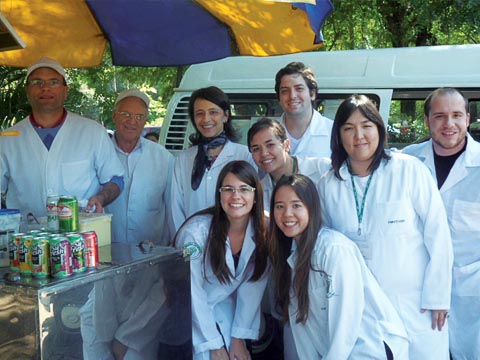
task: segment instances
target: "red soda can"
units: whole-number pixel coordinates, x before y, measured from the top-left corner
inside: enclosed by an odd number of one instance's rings
[[[97,235],[95,231],[87,231],[81,233],[85,241],[86,259],[85,263],[87,268],[91,269],[97,267],[99,262],[98,240]]]

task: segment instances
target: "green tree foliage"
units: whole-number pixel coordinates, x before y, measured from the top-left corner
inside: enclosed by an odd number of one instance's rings
[[[323,28],[326,50],[338,50],[380,48],[456,44],[471,44],[480,42],[480,1],[474,0],[333,0],[335,10],[327,19]]]

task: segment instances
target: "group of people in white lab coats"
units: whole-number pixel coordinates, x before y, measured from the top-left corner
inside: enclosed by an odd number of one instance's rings
[[[479,145],[465,132],[469,120],[467,100],[456,89],[440,89],[430,95],[425,104],[425,120],[433,138],[429,142],[407,148],[404,152],[418,156],[427,166],[412,156],[388,150],[386,126],[374,103],[364,95],[353,95],[341,102],[333,122],[312,109],[318,88],[311,70],[300,63],[291,63],[278,72],[275,88],[284,113],[280,122],[265,118],[255,123],[248,132],[248,147],[236,144],[228,99],[220,89],[213,87],[197,90],[190,99],[189,112],[196,131],[193,147],[181,153],[175,164],[173,188],[178,195],[174,218],[179,219],[175,246],[185,249],[191,259],[194,358],[219,359],[251,359],[246,339],[256,339],[259,334],[261,301],[265,288],[272,288],[273,300],[269,310],[284,324],[284,359],[448,359],[450,351],[454,359],[478,359],[480,349],[480,327],[474,315],[479,309],[479,251],[474,247],[477,233],[473,217],[480,201],[470,190],[479,176]],[[269,220],[260,215],[260,202],[270,214]],[[264,175],[263,180],[254,172],[255,167]],[[442,164],[446,156],[449,160],[448,169]],[[268,256],[268,261],[260,262],[260,256]],[[251,289],[246,297],[244,287]],[[268,232],[262,229],[269,222]]]
[[[232,123],[230,103],[226,94],[217,87],[202,88],[192,93],[188,110],[195,132],[191,138],[192,147],[181,152],[175,160],[161,147],[139,139],[148,114],[149,98],[135,88],[119,94],[112,115],[117,128],[112,142],[98,124],[63,109],[68,93],[64,68],[52,59],[42,58],[27,70],[27,92],[33,114],[12,128],[21,132],[21,137],[2,139],[1,159],[2,187],[8,205],[44,216],[47,195],[70,193],[87,200],[87,207],[101,213],[104,208],[116,214],[114,237],[130,244],[143,226],[134,220],[134,207],[147,205],[142,213],[145,218],[164,218],[151,231],[169,230],[168,238],[175,236],[174,245],[189,254],[191,270],[193,351],[195,359],[252,359],[249,340],[260,337],[261,311],[269,311],[282,325],[284,359],[443,359],[466,360],[480,359],[480,228],[476,223],[480,212],[480,192],[474,190],[480,180],[480,145],[466,132],[470,121],[467,99],[455,88],[441,88],[432,92],[425,101],[424,118],[432,139],[406,148],[402,153],[387,150],[386,126],[374,103],[364,95],[352,95],[342,102],[333,121],[324,117],[313,108],[319,87],[311,70],[302,63],[293,62],[278,71],[274,87],[283,112],[279,122],[266,118],[258,120],[248,131],[248,146],[238,144],[239,135]],[[149,180],[157,177],[163,180],[147,190]],[[155,161],[155,172],[148,164]]]

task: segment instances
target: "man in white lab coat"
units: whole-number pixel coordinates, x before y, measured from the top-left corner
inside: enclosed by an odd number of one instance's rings
[[[287,131],[287,135],[290,141],[290,153],[293,156],[312,157],[322,158],[331,156],[330,145],[330,138],[333,121],[323,116],[317,111],[313,107],[318,91],[318,85],[312,70],[300,62],[292,62],[277,72],[275,80],[275,89],[277,97],[284,112],[281,118],[281,122]]]
[[[128,89],[118,95],[113,113],[113,118],[116,130],[112,138],[117,154],[125,170],[125,189],[119,197],[107,207],[107,211],[113,214],[112,225],[113,234],[112,241],[123,243],[137,243],[141,241],[149,241],[168,246],[174,234],[174,228],[170,208],[171,204],[170,193],[174,162],[174,157],[161,145],[148,140],[141,136],[147,119],[150,100],[147,95],[137,89]]]
[[[405,153],[414,155],[425,163],[436,180],[447,212],[454,252],[452,299],[449,317],[450,352],[455,360],[480,359],[480,298],[480,228],[479,224],[480,212],[480,193],[477,189],[480,181],[480,143],[476,142],[467,132],[470,119],[467,100],[459,90],[452,88],[439,88],[431,93],[426,99],[424,107],[425,124],[429,128],[431,139],[421,144],[412,145],[404,149]]]
[[[6,195],[6,207],[20,209],[24,216],[31,212],[37,217],[46,216],[47,195],[72,195],[88,203],[87,208],[102,213],[104,207],[114,200],[120,193],[123,188],[123,170],[105,129],[101,124],[68,111],[63,107],[68,95],[68,88],[64,68],[57,61],[43,56],[28,68],[26,92],[32,108],[32,114],[9,129],[18,132],[19,136],[3,137],[0,151],[1,189]]]

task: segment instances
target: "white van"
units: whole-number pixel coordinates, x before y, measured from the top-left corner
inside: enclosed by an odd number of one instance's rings
[[[278,118],[282,113],[274,89],[275,76],[278,70],[293,61],[300,61],[312,68],[319,85],[316,107],[323,115],[333,119],[339,103],[350,94],[361,93],[368,95],[376,101],[382,116],[388,122],[389,142],[398,147],[411,143],[424,136],[426,132],[423,126],[423,102],[428,93],[437,87],[446,86],[456,87],[463,91],[469,101],[472,127],[480,134],[480,123],[478,117],[480,110],[480,45],[461,45],[459,46],[443,46],[302,53],[270,57],[232,57],[189,67],[168,106],[160,137],[160,143],[173,153],[177,152],[189,146],[188,136],[193,130],[188,115],[188,103],[191,93],[199,88],[213,85],[222,89],[231,99],[233,120],[242,133],[242,143],[246,143],[246,133],[253,122],[264,116]]]

